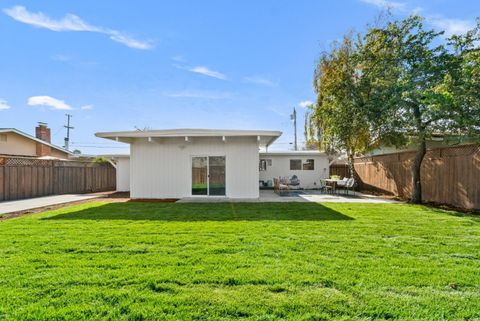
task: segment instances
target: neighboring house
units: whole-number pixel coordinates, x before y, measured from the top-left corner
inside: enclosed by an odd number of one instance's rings
[[[48,159],[50,158],[55,159],[68,159],[72,153],[58,146],[51,144],[51,139],[50,130],[46,123],[40,123],[35,129],[36,138],[30,135],[14,128],[0,128],[0,155],[13,156],[32,157]]]
[[[294,175],[298,177],[300,184],[296,187],[305,189],[318,188],[320,185],[320,178],[329,178],[329,161],[328,157],[325,153],[317,151],[275,151],[273,152],[260,152],[259,157],[259,179],[263,186],[272,186],[273,182],[273,178],[286,177],[290,178]]]
[[[259,198],[259,148],[267,147],[275,141],[282,133],[278,131],[250,130],[177,129],[176,129],[171,130],[153,130],[97,133],[96,136],[130,144],[130,196],[135,199],[201,197]]]

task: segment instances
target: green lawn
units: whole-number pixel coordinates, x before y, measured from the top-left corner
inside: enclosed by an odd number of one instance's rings
[[[231,320],[241,318],[251,320],[391,320],[480,320],[480,220],[474,217],[417,206],[401,204],[295,203],[189,204],[131,203],[90,203],[0,222],[0,319],[59,319],[81,320],[102,319]]]

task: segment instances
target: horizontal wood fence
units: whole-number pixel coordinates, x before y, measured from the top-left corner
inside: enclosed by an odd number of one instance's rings
[[[350,172],[347,164],[331,164],[329,168],[329,174],[330,176],[335,175],[339,176],[342,178],[346,177],[350,177]]]
[[[210,170],[209,175],[210,184],[214,184],[223,183],[225,182],[225,168],[222,166],[210,166]],[[192,181],[196,184],[207,184],[207,168],[203,168],[197,167],[196,168],[192,168]]]
[[[97,163],[72,161],[44,160],[28,158],[13,157],[0,157],[0,201],[15,200],[42,196],[73,193],[82,193],[115,190],[116,186],[116,174],[115,169],[110,163]]]
[[[428,150],[422,163],[421,172],[423,201],[445,204],[468,209],[480,209],[480,145],[462,145],[460,146],[433,149]],[[411,197],[412,189],[412,175],[411,168],[416,152],[403,152],[393,154],[364,157],[355,159],[355,169],[360,181],[360,189],[378,191],[398,196],[407,199]]]

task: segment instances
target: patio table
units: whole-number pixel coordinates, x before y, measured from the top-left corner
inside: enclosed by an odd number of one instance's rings
[[[337,183],[342,180],[338,179],[334,179],[326,178],[328,179],[323,179],[323,181],[327,182],[325,183],[332,186],[332,192],[335,193],[336,193]]]

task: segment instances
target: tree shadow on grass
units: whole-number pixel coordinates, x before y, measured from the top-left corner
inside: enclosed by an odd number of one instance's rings
[[[318,203],[195,203],[155,203],[127,202],[125,203],[109,203],[85,209],[75,210],[66,208],[68,212],[45,218],[43,220],[148,220],[188,222],[201,221],[279,221],[316,221],[339,220],[353,220],[353,218]]]

